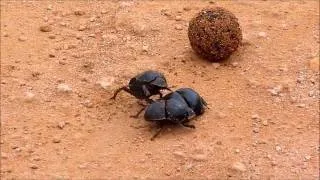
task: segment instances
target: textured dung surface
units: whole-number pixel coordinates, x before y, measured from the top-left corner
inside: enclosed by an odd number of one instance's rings
[[[238,20],[231,12],[223,8],[218,7],[216,8],[206,8],[200,11],[189,23],[188,35],[192,48],[201,56],[209,60],[213,61],[217,61],[222,60],[227,58],[235,51],[236,51],[242,40],[242,35]]]

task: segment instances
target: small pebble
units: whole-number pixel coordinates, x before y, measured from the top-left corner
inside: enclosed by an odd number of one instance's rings
[[[31,164],[30,167],[32,169],[38,169],[38,166],[35,164]]]
[[[99,87],[102,87],[104,89],[108,89],[108,87],[110,87],[113,83],[115,79],[114,77],[104,77],[102,78],[95,83],[101,86]]]
[[[218,69],[220,67],[220,63],[212,63],[212,66],[216,69]]]
[[[1,152],[1,159],[8,159],[8,154],[6,153]]]
[[[234,67],[236,67],[240,64],[238,62],[234,62],[230,64]]]
[[[87,168],[87,164],[82,164],[78,166],[79,169],[83,169]]]
[[[297,104],[296,106],[300,108],[305,108],[306,106],[307,105],[300,103],[302,104]]]
[[[253,131],[255,133],[259,133],[259,128],[254,128]]]
[[[90,108],[94,107],[94,105],[91,101],[87,99],[88,100],[86,100],[80,104],[83,104],[85,107]]]
[[[22,42],[26,41],[27,39],[27,37],[22,35],[23,36],[19,36],[18,40]]]
[[[190,11],[192,9],[189,7],[184,7],[183,10],[186,11]]]
[[[53,8],[53,6],[52,5],[48,5],[47,10],[52,10]]]
[[[262,123],[264,126],[268,126],[268,120],[263,120]]]
[[[43,26],[39,26],[41,27],[39,28],[41,32],[51,32],[52,31],[52,27],[48,25],[41,25]]]
[[[254,114],[250,117],[255,120],[260,119],[260,118],[258,114]]]
[[[196,161],[206,161],[207,159],[207,155],[205,154],[197,154],[190,157]]]
[[[217,112],[216,115],[216,117],[220,119],[224,119],[227,115],[221,112]]]
[[[7,32],[4,32],[3,35],[4,37],[8,37],[9,36]]]
[[[106,14],[107,12],[104,8],[102,11],[101,9],[101,14]]]
[[[271,94],[273,96],[277,96],[281,93],[282,89],[282,86],[280,85],[277,86],[271,89],[268,89],[268,90]]]
[[[282,152],[282,148],[281,147],[277,145],[276,147],[276,151],[280,152],[281,150]]]
[[[63,83],[61,84],[60,84],[57,86],[58,92],[71,92],[72,90],[72,88],[68,85]]]
[[[35,96],[36,95],[31,92],[26,92],[25,95],[25,99],[24,97],[25,102],[32,102],[34,100]]]
[[[259,32],[258,35],[260,37],[264,38],[268,35],[264,32]]]
[[[182,19],[182,17],[180,16],[176,16],[175,19],[177,21],[181,21]]]
[[[85,14],[85,12],[80,10],[76,10],[75,12],[74,10],[74,14],[78,16],[81,16]]]
[[[319,70],[319,66],[320,68],[319,63],[319,56],[313,58],[309,61],[309,65],[310,69],[316,72],[320,71]]]
[[[61,141],[59,137],[54,137],[52,141],[54,143],[60,143]]]
[[[80,25],[78,29],[80,31],[84,31],[86,28],[86,26],[84,25]]]
[[[142,51],[144,52],[148,52],[149,46],[145,45],[142,46]]]
[[[66,123],[64,121],[60,121],[62,122],[59,122],[57,126],[61,129],[63,129],[65,127]]]
[[[52,34],[47,37],[50,39],[55,39],[56,37],[56,36]]]
[[[48,55],[49,55],[50,58],[54,58],[56,55],[55,56],[55,51],[51,50],[53,51],[50,51]]]
[[[235,162],[234,164],[233,162],[232,169],[233,169],[237,171],[244,172],[246,171],[246,166],[241,162]]]
[[[186,154],[184,152],[180,151],[175,151],[174,150],[173,155],[177,157],[182,158],[186,157]]]
[[[182,25],[176,25],[175,28],[177,30],[182,30],[183,29]]]
[[[238,149],[236,149],[235,152],[238,153],[241,151]]]
[[[304,157],[306,161],[307,160],[310,160],[312,158],[310,157],[312,156],[308,155]]]

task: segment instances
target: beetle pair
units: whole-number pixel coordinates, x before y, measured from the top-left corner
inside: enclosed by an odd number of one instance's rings
[[[194,128],[196,127],[193,125],[189,125],[188,122],[194,117],[203,113],[205,108],[207,104],[201,96],[191,88],[182,88],[168,94],[162,97],[161,90],[166,89],[171,91],[168,87],[165,77],[160,73],[156,71],[146,71],[140,74],[139,74],[131,79],[128,86],[122,87],[115,91],[114,96],[110,99],[115,99],[118,93],[123,90],[129,93],[139,99],[146,100],[149,104],[146,108],[144,116],[145,120],[150,121],[157,122],[160,127],[156,134],[150,139],[152,140],[160,133],[164,124],[169,123],[178,124],[185,127]],[[155,101],[150,98],[150,96],[160,94],[160,99]],[[134,117],[138,117],[139,115],[145,108],[142,108]]]

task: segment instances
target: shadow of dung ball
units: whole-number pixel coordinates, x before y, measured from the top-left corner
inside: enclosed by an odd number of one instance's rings
[[[242,35],[240,27],[237,19],[233,13],[223,8],[217,7],[215,8],[210,8],[204,9],[200,12],[189,22],[188,35],[190,42],[191,46],[196,53],[205,58],[211,61],[216,61],[223,60],[229,57],[238,47],[242,39]]]

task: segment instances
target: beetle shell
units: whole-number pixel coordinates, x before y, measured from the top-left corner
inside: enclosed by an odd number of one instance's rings
[[[156,101],[150,104],[147,108],[144,116],[147,121],[159,121],[164,120],[169,121],[173,123],[183,123],[188,121],[195,116],[195,112],[191,109],[181,95],[175,92],[172,92],[164,97],[162,100]]]
[[[158,94],[161,89],[167,88],[167,83],[165,77],[160,73],[156,71],[146,71],[142,73],[131,79],[129,83],[129,87],[135,97],[142,99],[147,98],[153,95]]]
[[[205,107],[207,104],[201,96],[196,92],[193,89],[189,88],[181,88],[175,91],[180,94],[182,96],[189,106],[196,114],[197,115],[203,114],[204,112]]]
[[[159,100],[154,102],[148,106],[145,112],[144,117],[147,121],[156,121],[165,120],[166,118],[165,101],[163,100]]]

